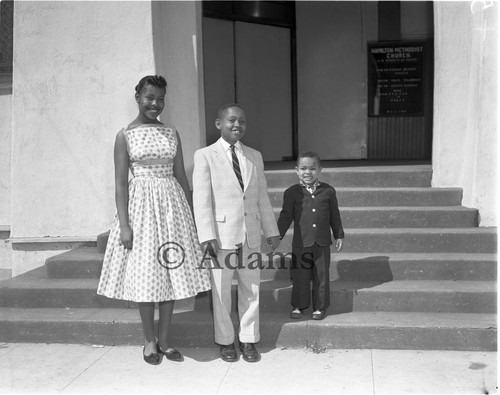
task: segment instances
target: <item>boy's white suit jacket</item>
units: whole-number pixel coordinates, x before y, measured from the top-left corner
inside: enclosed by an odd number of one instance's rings
[[[217,140],[214,144],[196,151],[194,157],[193,186],[193,200],[195,220],[200,243],[210,240],[217,240],[221,249],[234,249],[245,240],[245,230],[248,244],[250,248],[258,248],[261,243],[261,229],[266,237],[279,235],[277,225],[268,194],[263,162],[260,152],[241,144],[243,154],[246,161],[246,177],[244,181],[245,191],[242,191],[231,163],[228,159],[221,142]]]

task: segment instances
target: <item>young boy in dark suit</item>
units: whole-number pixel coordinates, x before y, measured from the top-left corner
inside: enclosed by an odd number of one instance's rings
[[[304,310],[310,306],[310,280],[313,284],[312,298],[313,302],[313,310],[312,319],[321,320],[326,316],[326,311],[330,303],[330,279],[329,274],[330,262],[331,228],[335,239],[336,251],[342,250],[342,241],[344,234],[337,201],[335,188],[318,180],[322,168],[319,156],[316,152],[304,152],[298,156],[296,169],[300,182],[288,188],[284,193],[283,207],[278,220],[278,228],[282,239],[293,220],[294,228],[292,247],[292,252],[295,259],[291,269],[293,286],[292,290],[291,303],[293,308],[290,318],[301,318]]]

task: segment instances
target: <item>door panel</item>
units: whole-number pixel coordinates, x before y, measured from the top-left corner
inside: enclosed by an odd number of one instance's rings
[[[247,133],[243,142],[261,151],[265,161],[281,161],[283,157],[292,155],[292,107],[291,72],[290,30],[286,28],[241,22],[235,22],[236,58],[236,94],[238,102],[245,108],[247,117]]]
[[[203,20],[203,48],[204,70],[205,108],[206,123],[207,145],[209,145],[216,141],[220,136],[220,132],[215,126],[215,121],[218,109],[221,105],[235,101],[234,70],[234,53],[233,30],[233,22],[229,21],[204,17]]]
[[[236,102],[244,107],[247,117],[247,134],[242,142],[262,152],[265,161],[281,161],[283,157],[292,155],[292,108],[290,30],[286,28],[242,22],[236,22],[212,18],[203,17],[203,41],[205,104],[207,132],[207,145],[219,139],[220,135],[214,124],[217,110],[223,103]]]

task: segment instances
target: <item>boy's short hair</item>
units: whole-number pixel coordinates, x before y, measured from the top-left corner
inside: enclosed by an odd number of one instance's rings
[[[321,167],[321,162],[319,154],[315,152],[311,151],[306,151],[300,153],[297,158],[297,165],[298,167],[301,158],[311,158],[315,159],[319,167]]]
[[[217,119],[219,119],[219,120],[223,118],[225,112],[230,108],[235,107],[239,108],[244,111],[243,107],[240,105],[236,103],[226,103],[219,108],[217,114]]]

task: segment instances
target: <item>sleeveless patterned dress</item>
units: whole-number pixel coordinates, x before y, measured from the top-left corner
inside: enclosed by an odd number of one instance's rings
[[[190,208],[186,200],[183,190],[173,175],[173,161],[177,148],[176,131],[161,124],[150,124],[135,127],[124,131],[130,160],[130,169],[134,177],[129,181],[129,220],[133,233],[133,248],[129,251],[120,244],[120,229],[117,213],[110,233],[97,292],[107,297],[137,302],[156,302],[188,298],[211,288],[209,275],[202,263],[203,258]]]

